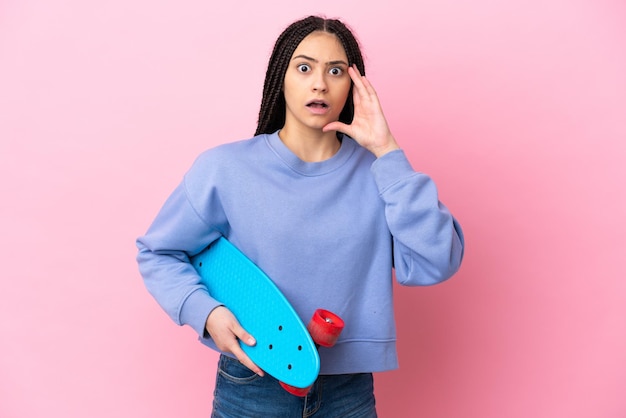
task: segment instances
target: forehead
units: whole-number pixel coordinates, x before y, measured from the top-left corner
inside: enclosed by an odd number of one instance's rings
[[[335,34],[319,31],[314,31],[302,40],[294,52],[291,58],[300,55],[304,55],[313,58],[322,62],[341,60],[347,61],[347,55],[341,43]]]

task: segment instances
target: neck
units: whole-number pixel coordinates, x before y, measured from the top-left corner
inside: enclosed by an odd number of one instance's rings
[[[320,130],[311,130],[289,129],[286,125],[279,131],[279,136],[282,142],[299,158],[303,161],[308,162],[318,162],[326,160],[335,155],[339,149],[341,145],[337,137],[336,131],[323,132]]]

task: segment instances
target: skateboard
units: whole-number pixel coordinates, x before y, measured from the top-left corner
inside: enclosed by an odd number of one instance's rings
[[[334,345],[344,325],[343,320],[333,313],[323,309],[317,309],[309,323],[306,327],[286,298],[268,276],[230,242],[222,237],[213,242],[209,247],[191,259],[191,263],[200,275],[202,283],[206,285],[211,296],[222,303],[235,315],[242,327],[256,338],[256,346],[250,346],[240,343],[242,350],[263,370],[277,379],[285,390],[297,396],[305,396],[319,374],[320,364],[318,346],[330,347]]]

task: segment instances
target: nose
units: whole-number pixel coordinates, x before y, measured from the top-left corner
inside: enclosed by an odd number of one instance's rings
[[[327,84],[326,79],[326,75],[324,71],[317,71],[314,77],[313,78],[313,83],[312,85],[313,91],[318,92],[326,92],[328,87]]]

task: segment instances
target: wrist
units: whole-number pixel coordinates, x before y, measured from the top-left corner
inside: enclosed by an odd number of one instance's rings
[[[388,153],[400,149],[400,147],[394,142],[393,144],[389,144],[384,146],[374,147],[373,147],[369,150],[377,157],[375,158],[379,158]]]

